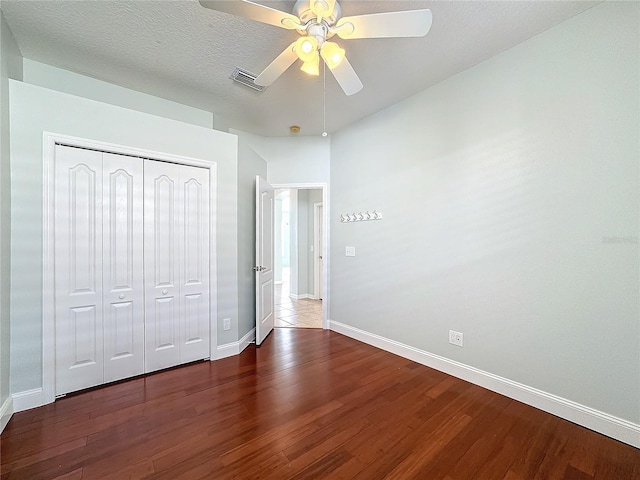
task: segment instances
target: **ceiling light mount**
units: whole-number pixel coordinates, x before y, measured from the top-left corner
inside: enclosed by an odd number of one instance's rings
[[[302,24],[308,25],[310,22],[315,23],[323,23],[327,25],[334,25],[342,16],[340,4],[337,2],[334,3],[332,11],[328,16],[322,16],[320,22],[318,22],[318,15],[314,13],[311,7],[311,2],[308,0],[297,0],[297,1],[293,9],[293,15],[299,18]]]

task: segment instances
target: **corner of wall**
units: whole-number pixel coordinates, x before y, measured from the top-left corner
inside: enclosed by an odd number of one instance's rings
[[[9,91],[9,78],[22,79],[22,55],[10,29],[0,10],[0,406],[0,432],[4,427],[13,413],[13,408],[10,392],[10,307],[11,232],[11,206],[10,139]]]
[[[238,301],[237,337],[240,341],[253,331],[255,324],[255,277],[253,269],[255,262],[255,179],[257,174],[266,179],[267,171],[267,162],[258,152],[256,145],[262,142],[263,138],[258,136],[239,131],[232,130],[231,133],[238,135],[238,172],[237,207],[238,289],[237,295]]]

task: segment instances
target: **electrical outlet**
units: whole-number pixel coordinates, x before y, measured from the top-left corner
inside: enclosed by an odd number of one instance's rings
[[[449,343],[460,347],[463,347],[463,333],[454,331],[453,330],[449,330]]]
[[[231,329],[231,320],[230,318],[227,318],[223,319],[223,330],[225,330],[226,331]]]

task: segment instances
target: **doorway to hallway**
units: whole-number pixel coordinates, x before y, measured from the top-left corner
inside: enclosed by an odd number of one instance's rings
[[[322,259],[325,242],[317,240],[317,224],[325,222],[323,209],[317,207],[323,205],[323,188],[275,188],[275,215],[274,267],[275,289],[275,327],[323,328],[323,309],[322,290],[318,284],[324,280],[324,271]],[[317,218],[319,211],[323,217]]]
[[[301,298],[301,299],[292,298],[289,290],[290,280],[290,270],[287,266],[282,269],[282,283],[276,284],[275,299],[275,327],[281,327],[318,328],[322,328],[322,299]]]

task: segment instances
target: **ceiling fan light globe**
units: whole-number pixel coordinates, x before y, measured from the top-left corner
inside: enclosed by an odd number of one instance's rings
[[[298,39],[295,44],[294,49],[299,59],[306,63],[312,60],[317,57],[317,51],[318,45],[317,40],[313,37],[309,36],[305,36]]]
[[[340,46],[333,42],[328,41],[323,44],[320,52],[323,59],[329,68],[332,69],[336,67],[341,63],[345,56],[345,50],[340,47]]]
[[[301,68],[302,71],[310,75],[317,76],[319,75],[319,57],[317,54],[314,58],[308,61],[304,62]]]

